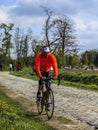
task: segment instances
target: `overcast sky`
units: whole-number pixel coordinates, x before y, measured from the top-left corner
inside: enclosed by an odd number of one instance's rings
[[[41,6],[44,6],[49,8],[54,12],[53,15],[56,16],[61,16],[66,15],[70,18],[75,22],[76,32],[75,32],[77,39],[80,43],[80,45],[83,45],[82,49],[85,50],[98,49],[98,8],[98,0],[0,0],[0,24],[3,22],[7,24],[10,23],[14,23],[16,27],[28,28],[31,27],[31,30],[32,28],[34,34],[36,35],[41,33],[44,22],[46,15]]]

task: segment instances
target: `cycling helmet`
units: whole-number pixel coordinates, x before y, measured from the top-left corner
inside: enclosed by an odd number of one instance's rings
[[[43,52],[50,52],[50,50],[48,46],[44,46],[42,49]]]

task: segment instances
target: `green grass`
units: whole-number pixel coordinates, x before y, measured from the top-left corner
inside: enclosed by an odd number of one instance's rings
[[[31,67],[24,67],[21,72],[20,70],[19,72],[17,71],[11,72],[11,74],[16,76],[30,79],[37,80],[38,80],[38,78],[35,74],[35,71],[34,73]]]
[[[66,85],[70,87],[74,87],[77,88],[90,90],[98,92],[98,85],[94,84],[85,84],[77,82],[73,82],[64,80],[61,79],[61,85],[65,85],[66,87]],[[31,67],[25,68],[27,67],[23,68],[24,69],[20,72],[15,71],[10,73],[12,74],[19,77],[19,76],[22,77],[31,79],[36,80],[40,79],[36,76],[35,71],[34,73]],[[68,71],[63,70],[59,70],[59,74],[62,75],[67,72],[67,73],[70,72],[72,71],[70,69],[69,71],[67,70]],[[84,73],[85,75],[85,72],[78,71],[77,73]],[[54,80],[53,83],[57,84],[57,81]],[[52,71],[51,73],[53,73]]]
[[[56,129],[46,124],[34,116],[32,116],[28,117],[27,113],[24,110],[19,104],[8,97],[0,90],[0,130],[51,130],[49,129],[53,130],[57,130]]]
[[[70,82],[66,81],[62,81],[61,85],[62,83],[62,85],[66,85],[70,87],[74,87],[79,89],[83,89],[87,90],[94,91],[98,92],[98,86],[97,86],[94,84],[89,85],[85,84],[83,84],[75,82],[72,82],[68,81]]]

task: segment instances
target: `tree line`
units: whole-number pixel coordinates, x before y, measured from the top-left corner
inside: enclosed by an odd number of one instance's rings
[[[46,15],[46,19],[45,19],[43,28],[42,29],[42,34],[39,36],[36,35],[36,37],[32,32],[34,31],[30,28],[28,28],[27,32],[23,31],[24,30],[18,27],[15,28],[14,24],[12,23],[7,24],[3,23],[0,24],[0,64],[2,64],[6,65],[12,62],[13,62],[13,58],[15,62],[20,62],[22,65],[23,66],[33,65],[34,58],[36,54],[40,51],[41,47],[45,45],[48,45],[52,53],[54,53],[57,58],[57,59],[59,66],[59,67],[63,66],[69,66],[74,67],[82,65],[93,65],[98,66],[97,60],[98,52],[97,50],[89,51],[85,52],[81,55],[78,55],[78,53],[80,49],[79,45],[79,41],[76,39],[75,32],[75,25],[74,21],[67,16],[62,16],[55,18],[51,17],[53,16],[53,13],[49,8],[41,6]]]

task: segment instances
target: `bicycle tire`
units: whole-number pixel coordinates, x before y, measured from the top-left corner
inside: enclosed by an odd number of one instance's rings
[[[45,108],[48,119],[51,119],[53,115],[54,111],[54,95],[52,89],[50,87],[49,92],[49,97],[50,98],[46,99],[46,103]],[[50,110],[47,109],[47,105],[49,105],[49,108]]]
[[[41,92],[41,96],[37,101],[37,103],[36,101],[38,113],[40,116],[43,111],[44,105],[45,105],[44,102],[44,96],[42,90]],[[44,88],[44,83],[42,87]]]
[[[43,111],[43,105],[42,98],[38,98],[40,99],[36,102],[37,104],[37,108],[39,116]]]

